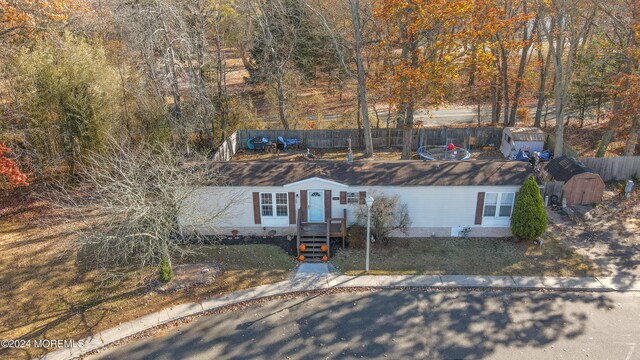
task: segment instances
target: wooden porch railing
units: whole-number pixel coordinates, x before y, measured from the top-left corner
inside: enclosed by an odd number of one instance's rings
[[[301,228],[302,211],[301,207],[298,211],[296,225],[296,236],[297,242],[296,247],[297,255],[299,258],[300,254],[300,248]]]
[[[338,237],[338,236],[342,237],[342,247],[344,250],[345,244],[346,231],[347,217],[347,213],[346,209],[343,209],[343,218],[329,218],[327,221],[327,247],[329,247],[329,238],[332,237]],[[340,231],[331,233],[331,225],[336,222],[340,222]]]

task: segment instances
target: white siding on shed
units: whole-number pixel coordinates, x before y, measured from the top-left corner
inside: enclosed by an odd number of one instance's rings
[[[519,140],[517,134],[515,135],[512,133],[514,128],[504,128],[502,137],[500,149],[505,158],[510,158],[510,156],[515,156],[520,150],[527,151],[531,153],[535,151],[540,152],[544,151],[544,139],[538,141],[532,140]]]

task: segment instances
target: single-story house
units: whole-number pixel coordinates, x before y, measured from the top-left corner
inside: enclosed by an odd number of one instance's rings
[[[545,168],[545,170],[553,181],[563,182],[563,195],[568,205],[585,205],[599,203],[602,201],[605,185],[600,175],[595,172],[574,158],[566,156],[561,156],[550,161]]]
[[[366,196],[398,196],[401,203],[407,204],[411,221],[407,236],[400,233],[394,235],[414,237],[443,237],[458,236],[463,228],[470,227],[469,236],[509,236],[511,217],[515,196],[526,179],[534,173],[529,163],[508,161],[499,162],[491,161],[428,162],[416,161],[357,161],[353,163],[330,161],[292,162],[266,162],[217,162],[207,164],[219,177],[219,185],[199,187],[192,195],[188,208],[183,209],[179,220],[182,227],[210,235],[228,235],[235,229],[240,235],[263,234],[274,231],[279,235],[296,235],[298,222],[326,224],[328,219],[343,218],[347,225],[353,224]],[[198,219],[216,217],[211,223],[201,224]]]
[[[544,132],[540,129],[535,127],[518,128],[514,127],[506,127],[503,131],[502,139],[500,149],[505,158],[514,158],[520,150],[526,151],[532,154],[535,151],[541,152],[544,150],[545,136]]]

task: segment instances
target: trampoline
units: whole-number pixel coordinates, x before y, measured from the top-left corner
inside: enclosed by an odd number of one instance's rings
[[[436,146],[426,147],[422,146],[418,148],[417,152],[419,156],[423,159],[430,161],[442,160],[449,161],[454,161],[465,160],[469,159],[471,155],[469,151],[461,147],[456,146],[452,144],[441,146]]]

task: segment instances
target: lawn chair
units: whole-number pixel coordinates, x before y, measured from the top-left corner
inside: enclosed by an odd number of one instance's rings
[[[281,136],[277,136],[277,143],[278,149],[285,150],[286,150],[290,147],[299,145],[299,141],[295,138],[292,138],[286,139]]]

